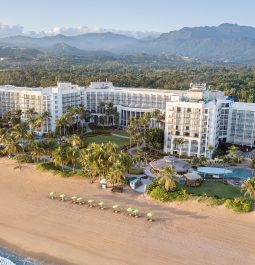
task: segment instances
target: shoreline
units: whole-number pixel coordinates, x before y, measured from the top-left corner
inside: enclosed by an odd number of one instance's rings
[[[38,253],[30,251],[25,250],[18,246],[7,242],[6,240],[2,239],[0,239],[0,248],[2,248],[2,249],[12,253],[20,257],[26,258],[30,260],[36,264],[41,265],[74,265],[73,263],[69,263],[68,261],[57,258],[49,255],[45,253]]]
[[[208,265],[222,264],[227,265],[238,265],[242,263],[249,265],[255,264],[255,244],[253,237],[255,230],[254,224],[255,218],[255,212],[244,214],[236,214],[222,207],[209,207],[195,201],[165,203],[161,203],[132,192],[126,192],[122,194],[116,194],[99,189],[96,184],[90,184],[84,179],[76,177],[64,178],[45,172],[37,171],[34,165],[24,165],[21,170],[14,170],[15,161],[0,157],[0,176],[0,245],[19,255],[33,258],[37,261],[47,265],[72,265],[138,265],[146,263],[148,265],[195,265],[199,264]],[[79,195],[85,198],[92,198],[97,202],[102,200],[108,205],[116,203],[124,207],[133,207],[138,208],[143,212],[152,211],[156,213],[157,220],[152,223],[148,222],[143,218],[134,218],[121,214],[115,214],[110,210],[103,211],[56,200],[49,200],[48,193],[55,190],[58,194],[64,192],[70,195]]]

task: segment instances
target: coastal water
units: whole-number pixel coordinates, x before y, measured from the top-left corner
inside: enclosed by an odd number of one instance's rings
[[[6,249],[2,248],[0,248],[0,265],[38,265],[40,264],[28,258],[24,257],[18,256],[15,254]]]

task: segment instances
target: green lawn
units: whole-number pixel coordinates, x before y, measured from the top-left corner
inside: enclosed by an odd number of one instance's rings
[[[242,194],[240,188],[224,184],[220,182],[205,182],[199,187],[185,187],[185,188],[187,191],[196,195],[200,195],[204,193],[207,193],[207,195],[212,196],[219,196],[217,197],[228,199],[228,198],[232,199],[233,198],[242,196]]]
[[[94,142],[95,143],[99,144],[102,143],[112,142],[118,145],[121,147],[129,143],[129,140],[125,138],[120,137],[112,135],[109,135],[105,134],[107,135],[102,135],[88,136],[85,138],[85,142],[89,144]]]
[[[129,137],[128,133],[127,132],[123,130],[124,131],[116,131],[118,132],[112,131],[112,133],[117,135]]]

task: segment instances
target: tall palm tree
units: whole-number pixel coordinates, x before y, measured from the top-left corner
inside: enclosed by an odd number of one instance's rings
[[[73,167],[73,171],[74,171],[78,162],[80,151],[78,148],[71,146],[73,147],[69,147],[69,145],[66,150],[67,155],[68,159],[71,163]]]
[[[69,161],[69,160],[67,152],[67,147],[62,145],[60,146],[52,152],[52,160],[55,165],[61,166],[62,170],[64,170],[64,165],[66,165]]]
[[[214,150],[214,146],[212,145],[208,145],[207,149],[208,149],[210,155],[210,159],[212,159],[212,155]]]
[[[174,139],[174,143],[179,146],[179,159],[181,156],[182,149],[184,142],[185,144],[185,139],[181,137],[180,138],[176,138]]]
[[[30,145],[29,147],[31,155],[32,155],[33,160],[37,162],[38,163],[40,159],[46,155],[46,151],[43,145],[43,142],[35,141],[33,141]]]
[[[167,166],[164,170],[160,171],[160,176],[161,176],[160,180],[160,184],[163,184],[166,190],[166,191],[173,190],[176,186],[175,180],[177,177],[177,175],[172,165],[168,166]]]
[[[119,160],[115,162],[110,169],[107,177],[113,185],[113,186],[117,184],[122,184],[124,181],[125,172],[126,172],[125,168],[122,163]]]
[[[232,144],[229,148],[228,152],[231,156],[236,157],[239,151],[239,148],[237,146],[233,145]]]
[[[11,155],[14,155],[18,153],[19,151],[20,153],[21,147],[13,136],[9,135],[4,137],[3,142],[4,146],[3,153],[5,153],[9,156],[7,157],[11,157]]]
[[[131,149],[132,144],[132,140],[135,134],[135,130],[136,130],[135,126],[133,124],[129,124],[126,131],[127,132],[129,136],[130,147]]]
[[[244,182],[242,185],[242,191],[244,192],[244,196],[249,196],[251,199],[255,200],[255,177],[251,178],[249,178],[245,181]]]

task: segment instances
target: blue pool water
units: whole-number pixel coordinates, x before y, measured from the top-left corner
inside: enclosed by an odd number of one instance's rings
[[[0,248],[0,265],[38,265],[40,264],[32,260],[25,257],[18,256],[8,250],[4,248]]]
[[[253,176],[253,174],[252,170],[249,169],[236,167],[237,168],[231,168],[229,169],[233,172],[229,174],[228,177],[235,177],[243,179],[246,179]]]

